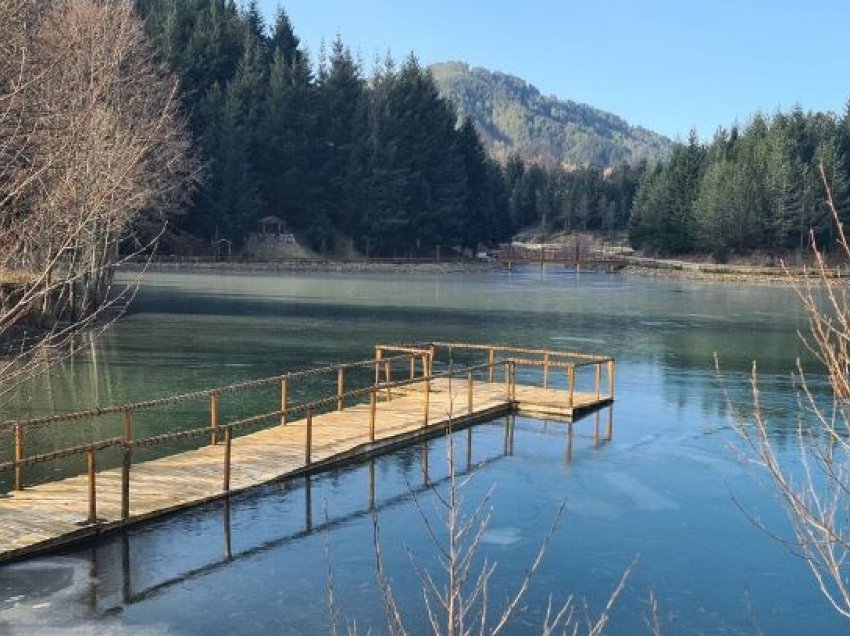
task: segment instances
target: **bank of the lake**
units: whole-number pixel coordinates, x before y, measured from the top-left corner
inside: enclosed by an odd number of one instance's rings
[[[252,274],[294,273],[407,275],[428,276],[451,274],[458,275],[481,274],[504,271],[507,267],[495,260],[434,261],[430,260],[332,260],[238,261],[211,261],[187,259],[164,259],[147,264],[133,263],[122,266],[124,272],[203,274],[208,273],[233,274],[239,273]],[[792,285],[816,278],[818,273],[810,268],[755,265],[717,263],[629,256],[623,258],[623,264],[616,272],[642,277],[710,282],[777,285]],[[839,266],[828,271],[833,280],[842,280],[849,269]],[[602,273],[607,268],[590,265],[579,267],[579,273]],[[574,270],[572,265],[545,263],[543,267],[550,270]],[[511,266],[511,270],[541,269],[541,265],[529,263]]]

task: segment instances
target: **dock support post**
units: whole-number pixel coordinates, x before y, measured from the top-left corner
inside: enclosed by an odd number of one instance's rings
[[[212,391],[210,395],[211,441],[211,445],[215,446],[218,442],[218,418],[219,396],[219,391]]]
[[[281,379],[281,417],[280,421],[281,425],[287,425],[288,395],[288,376],[286,376]]]
[[[549,380],[549,374],[550,356],[549,352],[544,355],[543,372],[543,388],[548,388]]]
[[[14,475],[14,489],[17,491],[21,491],[24,489],[23,484],[23,466],[21,463],[24,459],[25,450],[24,443],[24,431],[21,424],[16,424],[14,429],[15,445],[15,459],[16,463]]]
[[[567,369],[568,383],[568,405],[571,409],[574,404],[575,380],[575,364],[570,364]]]
[[[225,428],[224,435],[224,443],[225,447],[224,452],[223,479],[223,493],[230,493],[231,469],[232,432],[229,426]]]
[[[121,493],[121,519],[124,520],[128,519],[130,515],[130,477],[132,461],[132,447],[126,442],[122,447]]]
[[[488,354],[488,379],[489,383],[494,383],[495,365],[495,350],[492,348],[490,348]]]
[[[596,400],[599,401],[601,394],[601,377],[602,373],[601,368],[601,364],[599,361],[595,366],[595,384]]]
[[[344,400],[343,396],[344,392],[344,373],[345,367],[341,365],[338,369],[337,404],[337,411],[344,411]]]
[[[89,448],[87,452],[88,495],[88,515],[87,522],[93,524],[97,522],[96,484],[96,452],[94,448]]]
[[[608,361],[608,380],[609,398],[614,399],[614,388],[615,368],[615,364],[613,359]]]
[[[468,413],[471,418],[473,411],[473,374],[470,370],[467,375],[467,391]]]
[[[369,434],[370,442],[374,442],[375,440],[376,417],[377,399],[376,389],[373,387],[370,392],[370,409]]]
[[[308,406],[307,411],[306,428],[305,451],[305,465],[310,466],[312,462],[312,428],[313,408]]]

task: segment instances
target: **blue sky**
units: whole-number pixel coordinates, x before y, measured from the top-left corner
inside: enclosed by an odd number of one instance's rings
[[[585,102],[672,137],[685,138],[693,126],[702,137],[711,136],[718,126],[745,121],[757,110],[769,113],[799,104],[805,109],[842,111],[850,92],[850,48],[847,35],[850,22],[850,0],[821,0],[812,3],[787,0],[423,0],[259,0],[262,9],[270,19],[279,4],[287,11],[301,40],[315,54],[323,40],[330,42],[337,33],[368,62],[389,50],[398,59],[413,50],[424,64],[454,59],[520,76],[547,94]]]

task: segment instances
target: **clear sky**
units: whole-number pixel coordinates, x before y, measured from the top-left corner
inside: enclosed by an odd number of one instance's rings
[[[424,64],[452,59],[520,76],[547,94],[585,102],[672,137],[686,138],[692,126],[703,137],[712,135],[717,126],[746,121],[757,109],[769,113],[799,104],[805,109],[842,111],[850,92],[850,0],[526,0],[260,0],[261,7],[270,19],[278,5],[286,9],[301,40],[315,56],[322,41],[330,42],[337,34],[370,65],[374,56],[389,51],[398,59],[413,51]]]

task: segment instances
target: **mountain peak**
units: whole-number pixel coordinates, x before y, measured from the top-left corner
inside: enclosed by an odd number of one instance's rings
[[[643,160],[655,161],[665,158],[671,150],[672,142],[668,138],[638,126],[632,126],[621,117],[580,102],[543,95],[536,87],[519,77],[470,65],[456,60],[432,65],[430,69],[441,93],[454,104],[460,117],[471,117],[491,155],[502,161],[515,151],[526,160],[543,164],[564,166],[589,165],[604,167],[627,163],[635,164]]]

